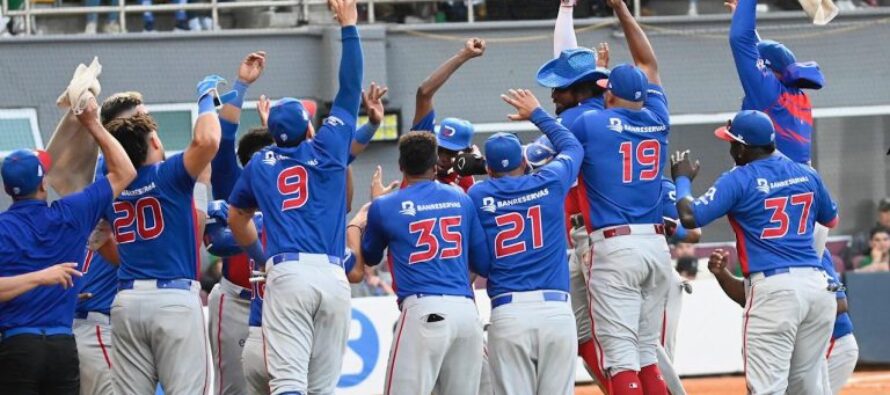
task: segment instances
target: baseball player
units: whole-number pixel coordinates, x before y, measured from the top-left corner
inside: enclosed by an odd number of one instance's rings
[[[853,327],[847,310],[846,297],[834,267],[830,251],[823,254],[822,267],[837,287],[837,314],[822,374],[827,375],[830,385],[831,393],[838,395],[854,371],[859,352],[856,340],[852,333]],[[715,276],[724,292],[734,301],[744,308],[746,304],[744,280],[733,275],[727,268],[728,252],[719,249],[711,254],[708,264],[708,268]]]
[[[469,276],[470,269],[481,275],[488,275],[491,256],[483,231],[469,197],[458,188],[433,181],[436,176],[437,146],[435,136],[425,132],[411,132],[399,138],[399,162],[403,175],[403,189],[374,200],[369,209],[366,228],[360,230],[363,234],[359,261],[371,266],[382,261],[384,249],[388,248],[393,282],[401,312],[390,354],[383,394],[427,394],[433,391],[438,394],[473,394],[478,390],[481,371],[482,329],[474,301]]]
[[[167,158],[157,132],[157,125],[148,114],[138,113],[128,118],[118,118],[109,122],[108,128],[124,147],[138,172],[137,178],[106,213],[105,217],[112,225],[121,262],[118,272],[118,293],[112,305],[112,371],[116,393],[151,393],[160,381],[167,394],[205,394],[208,388],[209,358],[206,354],[207,341],[199,293],[200,285],[196,280],[198,268],[198,226],[193,201],[196,178],[205,171],[217,150],[220,137],[220,128],[215,106],[218,85],[222,79],[217,76],[209,76],[197,85],[198,115],[192,140],[184,152]]]
[[[438,141],[437,180],[443,183],[456,185],[466,191],[476,182],[472,176],[461,176],[452,170],[456,156],[461,152],[471,149],[474,126],[467,120],[456,118],[445,118],[436,126],[436,113],[433,107],[433,98],[435,94],[460,67],[469,60],[483,56],[486,47],[485,41],[478,38],[470,38],[457,53],[442,64],[419,85],[416,95],[416,106],[412,130],[435,132]]]
[[[825,82],[818,64],[814,62],[798,62],[792,51],[781,43],[770,40],[761,40],[756,30],[756,0],[729,0],[725,2],[733,13],[729,36],[730,45],[738,74],[744,93],[741,109],[761,111],[770,117],[776,131],[776,149],[794,162],[810,164],[813,128],[812,104],[804,89],[821,89]],[[821,256],[828,236],[828,230],[817,223],[815,231],[816,253]]]
[[[677,207],[683,226],[690,228],[705,225],[726,214],[736,234],[740,261],[746,280],[745,285],[746,303],[743,328],[743,346],[747,387],[751,394],[772,393],[817,394],[829,391],[827,380],[821,373],[821,360],[825,358],[836,309],[836,302],[813,244],[813,226],[817,221],[830,228],[837,223],[837,208],[819,176],[812,168],[792,161],[781,155],[775,155],[775,133],[772,122],[763,112],[747,110],[739,112],[727,127],[718,129],[715,134],[720,138],[731,142],[730,154],[738,167],[723,174],[705,194],[693,201],[691,194],[691,181],[697,173],[699,165],[691,162],[685,153],[678,153],[672,160],[672,174],[677,187]]]
[[[488,291],[492,305],[491,325],[489,329],[489,359],[494,380],[495,394],[573,394],[577,342],[574,315],[568,302],[569,279],[564,226],[565,220],[562,204],[579,172],[583,150],[575,137],[541,108],[537,99],[527,90],[511,90],[503,99],[518,110],[510,116],[511,120],[531,120],[553,143],[558,156],[533,174],[525,175],[527,168],[521,144],[514,134],[496,133],[485,142],[485,156],[491,179],[473,186],[469,193],[481,221],[489,247],[494,252],[494,260],[488,275]]]
[[[622,26],[636,65],[620,65],[612,69],[606,87],[606,110],[584,113],[573,125],[571,130],[585,148],[582,176],[590,214],[591,238],[595,265],[590,265],[589,287],[595,344],[600,351],[601,370],[608,372],[611,393],[616,395],[639,393],[641,389],[648,394],[665,394],[666,388],[657,364],[657,352],[671,267],[667,244],[663,236],[661,169],[666,161],[669,121],[666,97],[661,87],[655,55],[644,33],[621,0],[608,0]]]
[[[263,328],[272,394],[332,393],[338,379],[350,323],[350,291],[342,264],[345,247],[346,171],[349,152],[361,99],[363,60],[360,40],[356,26],[357,14],[355,0],[330,0],[329,5],[340,24],[343,47],[339,75],[339,89],[329,116],[311,141],[307,136],[312,128],[306,111],[299,101],[285,98],[270,109],[268,126],[276,145],[255,154],[238,180],[229,199],[229,224],[237,241],[255,262],[266,262],[266,284],[263,309]],[[258,208],[264,215],[265,253],[259,242],[252,219]]]
[[[108,161],[108,177],[96,181],[81,191],[47,204],[47,189],[44,177],[50,169],[51,160],[46,153],[19,149],[6,156],[0,169],[5,190],[15,201],[8,210],[0,214],[0,277],[20,276],[24,281],[32,271],[31,279],[42,286],[25,291],[27,284],[20,284],[20,288],[4,293],[4,302],[0,304],[0,386],[6,394],[76,394],[80,392],[78,355],[72,331],[77,291],[68,275],[79,275],[67,266],[56,266],[61,262],[83,262],[88,236],[104,211],[111,206],[114,199],[135,177],[136,173],[121,145],[111,137],[99,121],[97,103],[91,97],[85,111],[77,118],[96,141]],[[48,274],[61,277],[51,278],[45,278]]]

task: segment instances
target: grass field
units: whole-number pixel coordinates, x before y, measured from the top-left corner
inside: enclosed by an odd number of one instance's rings
[[[689,395],[706,395],[745,394],[745,384],[743,376],[723,376],[719,377],[694,378],[682,380]],[[875,370],[873,371],[863,371],[855,372],[853,377],[848,382],[841,393],[843,395],[890,395],[890,370]],[[593,385],[576,387],[575,395],[602,395],[601,391]]]

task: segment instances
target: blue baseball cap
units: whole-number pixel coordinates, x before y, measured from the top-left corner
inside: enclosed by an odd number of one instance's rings
[[[772,40],[762,40],[757,45],[757,49],[765,65],[778,72],[783,73],[787,67],[795,63],[796,63],[796,58],[792,51],[782,44]]]
[[[541,136],[537,139],[524,147],[524,156],[529,165],[534,168],[538,168],[547,164],[555,157],[556,151],[549,139],[545,136]]]
[[[311,121],[311,115],[300,100],[293,98],[285,98],[280,100],[271,107],[268,120],[268,127],[269,131],[277,145],[282,146],[293,145],[293,142],[299,142],[305,139],[306,134]]]
[[[547,62],[538,70],[537,77],[537,82],[544,87],[561,89],[566,88],[578,82],[587,81],[595,81],[609,78],[609,69],[597,68],[596,64],[597,60],[597,56],[596,52],[586,48],[575,48],[563,50],[558,57]]]
[[[597,82],[601,87],[610,91],[619,98],[633,102],[641,102],[645,101],[647,97],[648,79],[643,71],[634,65],[626,64],[622,64],[613,68],[609,76],[608,80],[601,80]]]
[[[486,140],[485,147],[485,154],[487,166],[496,172],[501,173],[510,171],[516,169],[521,163],[523,159],[523,151],[521,142],[514,134],[500,132],[493,135]]]
[[[452,151],[461,151],[470,148],[475,128],[472,123],[466,120],[455,118],[446,118],[435,128],[435,132],[439,146]]]
[[[749,146],[765,146],[774,143],[775,139],[775,130],[772,122],[768,116],[762,112],[754,110],[745,110],[737,113],[733,119],[728,122],[726,126],[716,129],[714,133],[720,139],[731,142],[737,142]]]
[[[11,152],[4,160],[0,172],[2,174],[3,182],[5,190],[10,196],[15,197],[27,196],[35,192],[42,181],[45,174],[49,169],[51,165],[51,157],[46,151],[40,150],[33,150],[22,149]]]

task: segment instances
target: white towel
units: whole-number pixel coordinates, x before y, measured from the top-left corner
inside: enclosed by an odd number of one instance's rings
[[[88,67],[83,64],[78,65],[70,82],[65,91],[61,94],[57,100],[57,105],[62,108],[70,108],[75,115],[81,114],[84,110],[90,97],[98,98],[101,92],[101,87],[98,78],[101,73],[102,67],[96,56]]]
[[[834,4],[832,0],[798,0],[804,10],[811,19],[815,25],[825,25],[838,15],[839,11],[838,7]]]

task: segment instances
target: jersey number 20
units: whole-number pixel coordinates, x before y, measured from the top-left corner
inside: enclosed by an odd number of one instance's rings
[[[513,242],[524,234],[526,230],[526,217],[529,218],[533,250],[544,246],[541,216],[541,205],[530,207],[525,217],[518,213],[511,213],[505,214],[495,217],[495,221],[498,227],[508,227],[499,231],[495,239],[495,258],[501,258],[525,252],[528,244],[524,241]]]
[[[801,235],[806,232],[808,225],[808,219],[814,196],[811,192],[788,196],[765,199],[764,203],[765,209],[769,209],[774,210],[770,219],[770,223],[778,223],[778,226],[770,228],[763,229],[761,235],[761,239],[772,239],[784,237],[788,232],[790,219],[786,209],[790,199],[790,205],[798,205],[802,206],[801,214],[797,228],[797,234]]]
[[[658,176],[660,159],[660,154],[661,144],[656,140],[650,139],[642,141],[634,148],[632,142],[628,141],[621,143],[619,152],[622,157],[622,179],[623,183],[630,183],[634,181],[635,167],[639,165],[639,180],[644,181],[652,181]]]
[[[113,223],[117,243],[122,244],[135,242],[137,232],[141,240],[150,240],[158,237],[164,231],[164,222],[161,205],[158,199],[154,197],[145,197],[136,201],[135,204],[127,201],[118,201],[114,202],[113,207],[116,217]],[[124,230],[134,225],[135,222],[135,230]]]
[[[409,224],[409,232],[418,236],[415,246],[422,249],[418,251],[411,253],[409,257],[409,264],[414,264],[428,261],[438,257],[442,260],[459,257],[462,253],[462,236],[459,230],[463,217],[457,216],[450,217],[434,218],[413,222]],[[439,233],[441,236],[441,241],[432,233],[438,222],[439,228]]]

